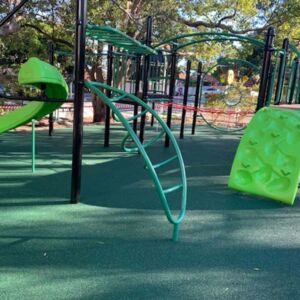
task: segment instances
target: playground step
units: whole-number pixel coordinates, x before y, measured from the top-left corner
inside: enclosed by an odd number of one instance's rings
[[[159,140],[160,140],[165,133],[165,132],[163,129],[161,132],[150,140],[143,144],[142,146],[145,150],[145,148],[150,146],[152,145]]]
[[[179,156],[175,155],[170,158],[154,165],[153,166],[154,169],[156,169],[166,165],[166,164],[170,163],[178,158],[178,157]],[[145,166],[145,169],[147,169],[147,166]]]
[[[118,97],[110,98],[111,103],[112,102],[117,102],[127,97],[125,96],[127,95],[122,95]]]
[[[144,115],[148,112],[150,111],[147,109],[144,110],[140,113],[131,117],[126,119],[129,123],[130,122],[134,120],[139,118]]]
[[[176,185],[167,189],[164,189],[163,192],[165,194],[167,194],[175,191],[183,187],[183,184],[180,184]]]

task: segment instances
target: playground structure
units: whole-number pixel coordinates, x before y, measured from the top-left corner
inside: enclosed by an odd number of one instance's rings
[[[32,85],[42,90],[45,96],[51,98],[66,99],[68,94],[68,87],[62,75],[52,66],[35,58],[30,58],[28,62],[21,67],[19,74],[19,83],[22,85]],[[40,119],[57,109],[62,105],[62,102],[59,103],[55,102],[34,102],[34,101],[29,104],[1,117],[1,122],[0,133],[4,133],[10,130],[30,122],[34,119]]]
[[[299,120],[299,111],[295,110],[265,107],[257,112],[251,121],[243,136],[236,154],[233,164],[229,181],[229,187],[246,192],[267,197],[273,199],[292,205],[297,194],[300,175],[300,161],[297,157],[298,141],[300,125]]]
[[[178,117],[178,111],[181,110],[181,128],[180,137],[183,137],[187,111],[193,111],[192,124],[192,134],[196,133],[195,128],[198,116],[208,125],[218,130],[233,131],[244,129],[254,113],[263,104],[257,104],[257,97],[267,99],[264,105],[277,104],[284,102],[290,103],[298,101],[299,91],[299,85],[296,60],[299,55],[296,48],[285,40],[282,48],[274,48],[274,30],[270,28],[265,42],[249,37],[225,33],[197,33],[178,36],[160,43],[151,47],[157,50],[157,55],[146,56],[142,65],[140,55],[118,52],[118,47],[114,46],[115,50],[109,47],[107,63],[107,69],[112,71],[111,79],[107,83],[140,96],[145,101],[151,103],[153,109],[157,107],[166,110],[166,121],[170,128],[174,114]],[[189,94],[191,79],[191,61],[187,61],[186,77],[182,85],[183,93],[183,98],[176,99],[175,95],[176,91],[178,54],[180,50],[204,43],[236,42],[250,44],[265,55],[261,63],[266,67],[262,68],[246,60],[221,57],[215,65],[205,68],[203,62],[199,62],[195,84],[195,91],[193,95],[194,105],[189,104],[191,96]],[[253,77],[257,77],[257,89],[251,96],[251,88],[245,88],[247,83],[240,82],[239,86],[226,83],[221,90],[222,94],[213,102],[213,108],[210,101],[206,103],[204,95],[203,85],[209,72],[217,68],[227,68],[228,73],[236,68],[238,72],[243,69],[250,69]],[[93,39],[109,45],[114,45],[114,37],[107,38],[108,36],[101,38],[89,33],[92,26],[88,26],[88,36]],[[152,22],[150,17],[147,23],[147,36],[144,41],[150,46],[152,27]],[[105,133],[105,146],[109,145],[109,118],[108,116]],[[141,123],[140,139],[143,140],[144,117]],[[133,114],[137,114],[137,109],[135,105]],[[168,146],[168,138],[166,138],[165,146]],[[134,129],[137,130],[137,124],[134,122]],[[264,80],[259,82],[260,74]],[[130,71],[125,67],[130,64]],[[150,123],[153,127],[153,118]],[[175,107],[176,113],[172,114]],[[244,88],[244,92],[240,86]]]
[[[78,1],[77,12],[75,64],[75,80],[73,152],[71,194],[71,203],[79,203],[80,197],[82,149],[83,105],[83,93],[85,86],[98,95],[107,105],[106,113],[104,145],[109,146],[110,122],[111,109],[118,120],[122,122],[129,135],[124,139],[123,147],[125,151],[138,152],[142,155],[157,189],[168,220],[174,225],[173,240],[178,240],[178,227],[184,216],[187,196],[185,169],[181,154],[174,137],[169,129],[172,125],[172,115],[175,86],[177,57],[180,49],[199,43],[208,42],[233,41],[251,43],[261,48],[264,54],[261,70],[259,93],[256,108],[258,110],[272,102],[280,105],[287,65],[290,65],[288,92],[286,98],[288,103],[299,102],[300,92],[300,83],[298,77],[299,54],[296,48],[285,41],[282,49],[274,49],[273,45],[275,33],[273,28],[269,28],[265,43],[251,38],[225,33],[202,33],[183,35],[162,42],[151,47],[152,19],[148,17],[147,24],[147,33],[144,45],[130,38],[119,31],[109,27],[86,24],[86,1]],[[84,82],[85,54],[85,43],[87,37],[109,44],[107,84]],[[134,83],[130,83],[130,88],[139,98],[115,88],[120,85],[116,67],[113,73],[113,47],[120,48],[127,52],[122,55],[134,54],[136,62]],[[164,161],[153,164],[149,158],[145,149],[165,135],[165,146],[169,148],[170,142],[175,150],[175,155]],[[180,182],[175,186],[163,188],[155,170],[174,161],[178,161],[180,169]],[[42,115],[46,115],[57,108],[67,98],[65,94],[47,93],[49,82],[35,79],[31,81],[23,81],[31,84],[42,83],[39,87],[43,90],[42,85],[45,84],[45,94],[35,100],[40,100],[52,102],[53,106],[43,111]],[[194,103],[192,134],[194,134],[201,98],[200,98],[203,80],[207,72],[202,71],[203,63],[199,63]],[[191,62],[188,60],[183,99],[180,132],[180,138],[184,137],[185,120],[187,107]],[[162,131],[154,138],[149,141],[145,141],[145,125],[147,112],[153,116],[152,121],[156,120],[162,126]],[[181,198],[180,213],[178,219],[174,218],[169,207],[166,195],[181,189]],[[167,44],[172,45],[172,50],[169,51],[169,74],[167,74],[166,67],[158,61],[154,61],[153,76],[151,81],[151,56],[167,51],[161,47]],[[154,110],[156,101],[167,101],[167,110],[166,125]],[[116,103],[129,103],[133,108],[134,112],[132,117],[126,119],[113,104]],[[0,24],[4,24],[28,1],[22,1]],[[296,54],[296,58],[292,58],[287,63],[288,49]],[[126,146],[130,136],[136,146]],[[230,66],[234,61],[223,61],[222,65]],[[29,117],[41,117],[36,112]],[[137,132],[138,118],[140,127],[138,137]],[[19,100],[32,100],[28,98],[19,97]],[[225,101],[226,107],[234,105]],[[126,88],[126,77],[122,87]],[[11,128],[23,124],[24,120]],[[148,106],[147,102],[152,103],[152,108]],[[140,84],[142,80],[142,91],[140,91]],[[204,120],[203,111],[199,110]],[[277,76],[277,83],[275,88],[275,80]],[[158,75],[162,70],[163,76]],[[143,59],[143,68],[140,66]],[[131,128],[129,122],[133,123]],[[106,90],[105,94],[101,89]],[[14,100],[18,100],[14,95]],[[3,132],[8,130],[3,128]]]
[[[127,130],[128,134],[123,145],[125,151],[138,152],[142,155],[156,187],[168,220],[174,225],[173,236],[174,241],[178,241],[179,225],[184,218],[186,206],[187,188],[185,170],[183,160],[178,146],[174,137],[169,129],[156,113],[142,101],[117,89],[106,86],[100,84],[100,88],[106,88],[106,96],[99,88],[99,83],[86,82],[86,84],[93,92],[102,97],[107,105],[107,112],[109,115],[111,109]],[[33,58],[23,65],[19,75],[19,82],[22,84],[31,84],[37,86],[43,91],[43,95],[37,99],[47,100],[47,102],[52,102],[52,106],[42,103],[42,107],[37,107],[38,104],[34,103],[11,113],[3,117],[4,122],[8,119],[13,121],[11,127],[3,128],[3,133],[27,122],[29,118],[40,118],[56,109],[64,101],[67,94],[67,88],[66,84],[54,68],[47,64]],[[155,51],[130,38],[119,31],[108,28],[96,26],[91,26],[89,33],[100,39],[109,40],[113,38],[118,46],[130,51],[141,54],[146,54],[155,53]],[[146,143],[142,144],[128,123],[144,116],[147,112],[152,114],[162,127],[161,131],[157,136]],[[174,148],[175,155],[166,160],[153,164],[146,152],[146,147],[150,146],[165,135],[171,140]],[[155,169],[159,168],[173,162],[177,160],[180,170],[180,180],[178,184],[174,186],[163,188]],[[126,97],[142,107],[142,112],[132,118],[126,119],[117,109],[112,103],[119,101]],[[172,214],[167,199],[166,195],[182,189],[181,198],[180,213],[176,219]],[[80,113],[74,115],[74,136],[77,141],[82,137],[82,104],[81,102]],[[80,179],[80,169],[75,175],[74,162],[80,159],[80,168],[81,166],[81,158],[73,156],[72,186],[76,185]],[[72,191],[71,198],[71,203],[79,202],[79,189]],[[129,149],[125,145],[129,135],[138,148]],[[75,77],[75,103],[78,96],[78,92],[83,96],[83,85],[80,93],[79,91],[78,82]],[[80,145],[73,144],[73,151],[77,152],[82,145],[82,139]],[[118,97],[110,99],[112,93],[122,94]],[[76,126],[80,125],[81,122],[81,127],[76,137]],[[82,56],[78,55],[79,65],[82,65]],[[79,40],[78,46],[79,52],[83,49]],[[65,93],[59,92],[59,87],[63,88]],[[30,98],[19,97],[19,99],[34,100]],[[25,117],[21,118],[25,111],[29,112]],[[54,76],[42,76],[48,73]],[[37,68],[36,72],[31,70],[31,68]],[[79,9],[78,16],[83,12]],[[77,28],[77,35],[79,35],[79,28]],[[22,7],[19,4],[18,10]],[[17,10],[11,13],[12,16]],[[10,20],[7,17],[4,21]],[[26,2],[27,1],[23,1],[23,6]],[[82,77],[77,74],[78,78]],[[85,35],[85,32],[80,34]],[[56,96],[60,97],[58,100]]]

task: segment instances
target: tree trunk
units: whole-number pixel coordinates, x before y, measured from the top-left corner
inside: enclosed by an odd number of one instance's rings
[[[105,105],[101,99],[102,98],[100,98],[94,94],[93,97],[92,101],[93,111],[93,118],[92,123],[101,122],[105,120]],[[104,82],[104,79],[102,67],[102,56],[98,56],[96,60],[91,69],[92,70],[87,70],[87,75],[89,80],[100,82]],[[101,44],[98,44],[97,48],[97,52],[99,53],[103,50]]]
[[[93,123],[100,122],[104,121],[105,117],[105,104],[100,99],[100,98],[95,95],[93,97],[93,103],[92,101],[93,109]]]

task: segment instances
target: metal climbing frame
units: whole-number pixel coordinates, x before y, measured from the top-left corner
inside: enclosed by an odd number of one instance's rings
[[[110,108],[117,118],[124,126],[128,133],[123,140],[122,145],[123,149],[128,152],[136,152],[140,153],[153,180],[163,207],[165,213],[168,220],[173,226],[173,240],[178,241],[179,226],[185,216],[187,195],[187,183],[184,162],[178,145],[174,136],[171,131],[165,123],[154,110],[140,99],[123,91],[105,84],[96,82],[86,81],[85,86],[100,97]],[[161,131],[153,138],[143,144],[141,143],[139,138],[132,128],[131,122],[145,115],[146,113],[150,113],[161,127]],[[165,135],[167,135],[175,151],[175,155],[159,163],[153,164],[149,157],[146,149],[161,139]],[[177,161],[180,172],[180,182],[174,186],[166,188],[162,186],[161,182],[156,170],[163,166],[167,165],[173,161]],[[127,119],[122,113],[114,104],[125,98],[129,99],[138,105],[142,107],[142,112]],[[181,204],[180,211],[177,217],[174,216],[170,208],[167,197],[168,194],[176,191],[181,189]],[[134,142],[135,146],[133,147],[127,147],[126,144],[130,138]],[[110,99],[102,90],[109,90],[113,95]]]
[[[261,73],[260,67],[246,60],[240,59],[231,58],[227,58],[223,57],[223,58],[219,59],[217,63],[213,65],[208,69],[204,71],[202,69],[202,63],[200,71],[198,69],[198,81],[196,86],[199,90],[195,93],[199,99],[195,99],[197,105],[194,105],[194,109],[193,124],[192,134],[194,134],[195,130],[196,123],[197,117],[201,117],[205,124],[212,128],[221,132],[235,132],[243,130],[248,126],[244,124],[237,128],[232,126],[228,128],[214,124],[215,121],[219,121],[218,117],[213,118],[209,121],[205,115],[210,111],[206,109],[201,109],[202,95],[202,86],[206,76],[214,69],[218,66],[229,67],[233,68],[236,64],[240,67],[247,66],[253,69],[257,73]],[[222,115],[223,113],[219,109],[211,110],[211,114],[217,116],[218,114]],[[237,105],[242,99],[242,94],[238,103],[231,105],[231,107]],[[240,113],[241,116],[245,116],[249,113]],[[223,101],[226,103],[226,98],[224,97]],[[230,113],[230,115],[234,116],[234,113]]]
[[[275,35],[274,27],[270,27],[267,32],[265,42],[248,36],[222,32],[198,32],[179,35],[163,41],[157,44],[153,45],[153,49],[160,50],[164,49],[164,51],[170,53],[172,58],[171,70],[169,87],[169,103],[167,117],[167,124],[171,128],[173,97],[175,86],[176,62],[176,57],[179,51],[186,47],[189,47],[200,43],[213,42],[232,42],[249,43],[261,49],[264,53],[260,77],[261,78],[256,110],[257,110],[266,105],[267,92],[271,96],[272,94],[270,90],[275,85],[274,80],[271,85],[268,85],[269,77],[271,70],[271,61],[273,52],[282,50],[274,47],[273,43]],[[168,146],[168,139],[166,138],[165,146]],[[166,50],[166,45],[168,45],[168,50]],[[300,94],[300,88],[299,90],[299,96]]]

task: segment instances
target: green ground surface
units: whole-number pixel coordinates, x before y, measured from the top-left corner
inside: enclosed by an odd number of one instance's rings
[[[273,201],[245,195],[227,188],[227,182],[233,157],[239,141],[239,134],[225,135],[204,127],[199,127],[196,136],[187,135],[180,143],[185,162],[188,179],[188,209],[186,218],[180,229],[180,240],[177,244],[170,240],[172,228],[164,216],[156,192],[139,156],[123,153],[120,148],[120,140],[124,133],[117,127],[112,131],[112,145],[108,150],[102,147],[103,127],[86,127],[84,131],[84,145],[81,204],[69,205],[72,132],[68,129],[56,130],[54,137],[48,137],[46,131],[37,132],[37,172],[32,176],[30,164],[30,133],[12,132],[0,136],[0,222],[1,226],[0,243],[0,299],[300,299],[300,293],[300,225],[297,220],[300,216],[300,203],[298,198],[292,208]],[[158,161],[163,157],[168,157],[169,151],[157,144],[155,149]],[[165,173],[168,182],[175,180],[173,174]]]

